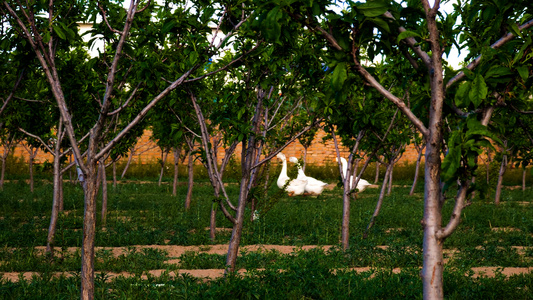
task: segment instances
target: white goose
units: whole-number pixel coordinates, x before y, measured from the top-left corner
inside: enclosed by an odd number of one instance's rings
[[[298,174],[297,179],[300,180],[307,180],[307,184],[305,187],[305,194],[314,195],[320,195],[323,191],[327,183],[324,182],[316,179],[312,177],[306,176],[297,158],[295,157],[290,157],[289,161],[293,163],[297,164],[298,170]]]
[[[358,183],[356,188],[357,188],[359,192],[361,192],[371,185],[369,182],[361,178]],[[348,165],[347,167],[347,162],[345,158],[341,157],[341,161],[343,174],[344,179],[346,176]],[[354,180],[353,179],[353,175],[351,175],[350,180],[350,189],[352,189]],[[337,159],[336,157],[336,161],[338,161]]]
[[[282,169],[277,182],[278,187],[281,189],[285,188],[289,196],[302,195],[305,191],[305,187],[307,184],[307,180],[297,179],[292,179],[287,185],[287,181],[291,179],[287,174],[287,167],[286,156],[280,152],[276,157],[282,160]]]

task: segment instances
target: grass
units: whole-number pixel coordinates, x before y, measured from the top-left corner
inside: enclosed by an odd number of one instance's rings
[[[108,217],[104,226],[98,213],[96,245],[100,247],[124,247],[126,251],[117,257],[108,248],[96,251],[96,270],[102,272],[96,279],[96,298],[116,299],[149,297],[158,298],[223,299],[286,299],[421,298],[421,284],[418,272],[422,262],[421,252],[423,201],[421,182],[414,196],[408,196],[411,182],[397,174],[392,194],[386,197],[380,215],[366,240],[361,236],[372,214],[379,189],[367,189],[351,204],[351,247],[346,253],[335,247],[330,249],[298,250],[290,254],[268,251],[242,252],[237,267],[254,270],[247,275],[204,281],[186,275],[170,276],[170,271],[180,269],[224,268],[225,256],[198,252],[188,252],[178,257],[170,257],[166,251],[148,248],[141,249],[135,245],[199,245],[206,251],[212,243],[209,239],[209,211],[213,200],[212,189],[205,179],[196,180],[190,211],[184,209],[185,185],[179,185],[177,197],[172,197],[170,184],[130,182],[108,187]],[[33,279],[10,283],[0,277],[0,294],[6,299],[70,299],[79,297],[79,277],[80,253],[66,248],[81,246],[83,214],[83,194],[80,187],[66,182],[64,186],[65,211],[59,218],[56,239],[56,256],[48,257],[34,247],[45,245],[50,216],[52,187],[48,181],[37,180],[34,194],[29,191],[27,183],[21,178],[6,183],[0,197],[0,272],[15,272],[34,271],[39,273]],[[489,197],[475,199],[463,212],[462,221],[456,232],[445,241],[445,249],[460,250],[446,263],[445,288],[447,299],[491,299],[495,298],[532,299],[532,274],[502,278],[475,277],[470,268],[482,266],[511,267],[533,267],[533,213],[531,207],[533,200],[529,189],[524,192],[520,189],[504,189],[501,205],[495,206]],[[259,221],[245,223],[241,245],[272,244],[297,246],[310,245],[338,245],[342,207],[339,188],[317,197],[282,197],[269,210],[259,209]],[[453,208],[453,190],[444,205],[443,221],[447,222]],[[165,276],[142,279],[140,275],[154,269],[169,270]],[[134,277],[109,279],[108,272],[132,272]],[[230,183],[226,188],[232,200],[237,198],[238,186]],[[229,232],[219,232],[215,243],[227,244]],[[231,224],[219,214],[216,226],[230,228]],[[372,267],[372,271],[357,273],[345,268]],[[68,272],[75,276],[54,278],[52,272]],[[269,191],[270,196],[278,191],[274,184]],[[323,178],[329,183],[336,182],[335,178]],[[400,273],[393,272],[393,268],[402,268]]]

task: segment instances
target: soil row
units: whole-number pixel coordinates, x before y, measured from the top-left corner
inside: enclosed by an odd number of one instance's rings
[[[116,257],[127,253],[128,249],[134,248],[138,250],[147,249],[158,249],[166,252],[171,259],[165,261],[169,264],[179,264],[179,257],[188,252],[192,252],[223,255],[228,253],[228,244],[219,244],[217,245],[183,246],[169,245],[142,245],[126,247],[98,247],[94,250],[103,250],[110,251]],[[158,277],[164,275],[171,277],[176,277],[182,274],[188,274],[193,277],[202,278],[207,280],[221,277],[225,274],[223,269],[199,269],[189,270],[179,269],[170,271],[161,269],[159,270],[148,270],[143,273],[143,279],[149,276]],[[319,246],[315,245],[297,246],[271,245],[247,245],[241,246],[241,250],[246,252],[269,251],[276,251],[282,254],[289,254],[299,250],[308,250],[319,248],[326,251],[334,247],[330,245]],[[482,276],[493,277],[499,272],[506,276],[521,274],[532,273],[533,267],[476,267],[471,269],[474,271],[474,277]],[[39,272],[5,272],[1,274],[3,279],[13,282],[18,282],[20,274],[25,280],[30,280],[34,277],[39,277]],[[128,272],[121,272],[117,273],[109,272],[96,272],[105,274],[107,280],[111,280],[119,276],[131,277],[136,275]],[[376,268],[366,267],[358,267],[342,269],[346,271],[363,272],[376,271]],[[445,261],[447,261],[459,251],[455,249],[445,249]],[[73,272],[57,272],[52,275],[58,277],[62,275],[67,277],[74,276]],[[518,253],[523,254],[527,249],[527,247],[522,247],[514,246]],[[70,253],[74,253],[80,249],[76,247],[70,247],[65,250]],[[45,247],[40,246],[35,248],[38,251],[44,253]],[[241,269],[238,273],[246,274],[249,270]],[[393,272],[399,273],[401,269],[396,267]],[[378,248],[387,249],[389,246],[378,246]],[[255,269],[250,271],[259,271],[262,269]]]
[[[143,272],[142,279],[146,281],[149,277],[159,277],[164,275],[168,278],[175,278],[185,274],[194,277],[206,280],[213,280],[224,276],[224,269],[197,269],[189,270],[181,269],[175,270],[160,269],[156,270],[148,270]],[[508,277],[513,275],[528,274],[533,272],[533,267],[508,267],[504,268],[498,267],[475,267],[471,269],[474,273],[473,278],[477,278],[481,276],[490,278],[494,278],[498,273]],[[14,283],[19,281],[21,277],[30,282],[33,278],[39,278],[41,273],[35,272],[6,272],[1,274],[3,279]],[[105,274],[105,278],[108,282],[118,277],[130,278],[138,275],[126,272],[116,273],[112,272],[95,272],[97,276],[101,274]],[[357,267],[353,268],[336,269],[333,271],[351,271],[359,273],[366,272],[375,272],[379,270],[385,270],[385,268]],[[75,276],[74,272],[53,272],[52,277],[61,277],[59,276],[70,277]],[[250,271],[245,269],[241,269],[237,272],[242,275],[245,275]],[[401,273],[401,268],[395,268],[391,271],[396,274]],[[263,269],[254,269],[249,272],[255,272],[265,270]],[[374,278],[372,274],[369,278]]]

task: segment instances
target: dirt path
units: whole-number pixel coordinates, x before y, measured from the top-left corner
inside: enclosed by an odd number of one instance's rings
[[[159,277],[166,273],[167,277],[174,278],[182,274],[187,274],[194,277],[210,280],[222,277],[224,274],[224,269],[205,269],[183,270],[181,269],[170,271],[163,269],[156,270],[146,270],[141,277],[142,279],[147,280],[148,278],[148,274],[152,277]],[[485,276],[491,278],[495,277],[497,273],[501,272],[504,276],[508,277],[513,275],[524,274],[533,272],[533,267],[524,267],[520,268],[516,267],[509,267],[505,268],[495,267],[476,267],[471,269],[474,271],[474,278]],[[35,272],[8,272],[2,273],[3,279],[13,282],[18,282],[21,274],[25,280],[30,280],[34,277],[39,277],[39,273]],[[106,278],[109,281],[121,276],[127,278],[134,277],[135,274],[124,272],[117,273],[109,272],[105,272]],[[347,271],[351,271],[360,273],[375,270],[370,267],[359,267],[355,268],[346,268],[341,270]],[[71,277],[75,275],[71,272],[63,273],[57,272],[52,275],[56,277],[63,275],[66,277]],[[394,268],[393,273],[399,274],[402,269],[399,268]],[[248,271],[244,269],[237,271],[241,274],[246,274]],[[259,271],[263,269],[254,269],[254,271]],[[103,272],[96,272],[97,275]]]

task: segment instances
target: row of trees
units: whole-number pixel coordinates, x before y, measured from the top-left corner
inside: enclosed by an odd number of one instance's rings
[[[150,125],[160,146],[167,151],[196,153],[207,169],[214,193],[211,220],[212,237],[217,213],[221,213],[234,224],[227,259],[228,271],[234,271],[247,204],[256,207],[278,196],[267,194],[269,160],[297,138],[306,146],[318,124],[323,124],[334,140],[340,140],[351,152],[345,185],[341,244],[349,248],[350,174],[361,174],[373,158],[386,166],[385,182],[392,179],[392,168],[406,145],[414,142],[421,151],[425,147],[425,199],[422,279],[425,299],[443,299],[443,242],[459,225],[461,212],[475,184],[475,172],[479,154],[496,144],[523,167],[529,165],[532,140],[529,136],[532,70],[531,65],[531,5],[525,0],[515,2],[475,0],[469,3],[456,3],[453,12],[443,13],[438,0],[431,4],[426,0],[397,3],[388,1],[347,2],[344,7],[333,10],[331,1],[294,1],[290,3],[275,1],[130,1],[126,9],[120,1],[2,1],[0,29],[0,88],[1,98],[0,123],[1,139],[6,145],[26,134],[30,149],[44,148],[54,155],[54,193],[48,251],[53,251],[53,232],[60,207],[62,174],[71,166],[75,166],[85,194],[84,224],[82,246],[81,299],[92,299],[94,292],[94,239],[96,219],[96,196],[106,164],[124,156],[145,127]],[[241,175],[239,197],[233,200],[226,193],[223,182],[225,168],[238,144],[241,148]],[[467,52],[469,64],[459,71],[450,68],[444,58],[453,45]],[[448,186],[458,184],[454,211],[448,224],[442,224],[442,208]],[[77,29],[77,23],[92,22],[92,40],[85,44]],[[91,58],[86,51],[96,39],[105,44],[97,56]],[[351,166],[365,152],[367,159],[359,171]],[[226,149],[221,165],[217,156],[220,146]],[[72,163],[64,161],[68,153],[74,156]]]

